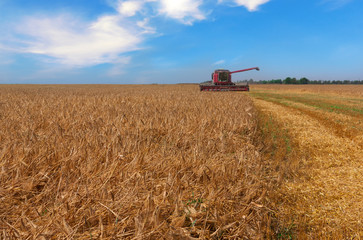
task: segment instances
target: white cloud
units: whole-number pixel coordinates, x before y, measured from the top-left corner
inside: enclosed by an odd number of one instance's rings
[[[199,7],[202,5],[203,1],[201,0],[172,0],[174,1],[168,0],[160,0],[160,7],[159,11],[161,14],[165,14],[167,16],[178,20],[185,24],[191,25],[195,20],[202,20],[206,19],[206,16],[200,11]]]
[[[77,67],[90,66],[105,63],[111,63],[119,66],[123,64],[127,64],[131,59],[127,56],[129,52],[141,49],[141,45],[149,34],[156,34],[156,29],[149,24],[162,15],[170,18],[175,19],[184,24],[191,25],[196,21],[206,20],[207,15],[201,9],[204,0],[108,0],[113,2],[115,13],[102,16],[90,22],[83,21],[70,15],[47,16],[43,17],[35,16],[28,17],[24,20],[16,23],[17,27],[12,37],[16,36],[17,41],[1,40],[4,44],[0,48],[6,48],[8,52],[19,53],[31,53],[49,57],[58,63],[69,66],[79,66]],[[234,1],[237,5],[246,7],[251,11],[257,10],[258,6],[270,0],[224,0],[226,1]]]
[[[232,0],[239,6],[243,6],[247,8],[249,12],[250,11],[257,11],[259,6],[266,3],[270,1],[271,0]],[[218,0],[218,3],[222,3],[223,2],[227,0]]]
[[[149,26],[148,23],[149,25],[149,19],[147,18],[143,18],[145,19],[136,22],[136,25],[145,30],[142,32],[145,33],[151,34],[156,33],[156,32],[155,28]]]
[[[121,54],[139,49],[139,45],[143,40],[143,34],[145,30],[142,26],[140,27],[125,20],[121,17],[116,15],[102,16],[94,22],[90,23],[86,23],[78,22],[68,16],[62,16],[55,18],[29,18],[19,28],[19,33],[31,37],[31,42],[23,48],[24,52],[47,55],[56,59],[61,63],[67,65],[86,66],[104,63],[109,63],[118,62],[122,59]]]
[[[165,0],[129,0],[125,1],[117,0],[114,6],[117,13],[113,15],[106,15],[99,18],[92,22],[83,22],[69,15],[62,15],[55,17],[29,17],[18,24],[17,32],[21,37],[19,41],[8,48],[17,49],[18,52],[38,54],[52,58],[57,62],[65,65],[81,67],[95,65],[103,63],[114,63],[118,65],[126,63],[125,58],[124,54],[132,51],[139,50],[141,44],[145,39],[145,34],[153,34],[157,31],[149,25],[149,19],[157,16],[149,16],[147,11],[142,12],[148,7],[154,8],[160,14],[176,19],[185,24],[191,24],[196,20],[203,20],[205,17],[199,8],[203,0],[177,0],[173,1]],[[137,13],[141,13],[135,20],[134,18]],[[152,3],[149,7],[145,5]]]
[[[127,1],[119,2],[118,7],[118,12],[123,15],[128,17],[133,16],[139,11],[142,9],[144,2],[142,1],[129,0],[131,1]]]

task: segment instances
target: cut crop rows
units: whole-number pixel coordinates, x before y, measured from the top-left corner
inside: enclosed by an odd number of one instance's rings
[[[276,130],[288,133],[298,154],[287,158],[291,166],[296,166],[289,169],[291,178],[284,178],[280,186],[269,194],[271,206],[275,213],[275,218],[279,220],[277,230],[282,238],[313,239],[360,239],[363,235],[362,229],[363,195],[363,125],[362,98],[361,94],[363,90],[360,86],[314,86],[297,86],[291,87],[279,86],[260,86],[256,85],[252,90],[251,94],[257,107],[262,115],[273,119],[280,124]]]

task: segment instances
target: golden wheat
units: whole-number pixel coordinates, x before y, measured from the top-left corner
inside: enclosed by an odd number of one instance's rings
[[[257,130],[256,113],[249,98],[244,93],[200,93],[195,85],[108,86],[102,85],[76,85],[70,86],[58,85],[2,85],[0,92],[0,238],[55,239],[77,238],[82,239],[96,238],[105,239],[126,238],[131,239],[242,238],[259,238],[263,231],[263,197],[265,186],[261,179],[262,169],[258,147],[253,140]]]

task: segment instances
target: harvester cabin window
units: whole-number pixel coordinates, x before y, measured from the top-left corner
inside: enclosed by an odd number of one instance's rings
[[[227,72],[220,72],[219,75],[219,81],[223,82],[227,82],[229,77],[229,73]]]

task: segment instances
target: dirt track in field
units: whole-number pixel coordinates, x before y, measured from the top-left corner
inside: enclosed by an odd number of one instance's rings
[[[256,106],[263,113],[271,116],[279,122],[289,133],[301,153],[298,158],[292,160],[300,162],[296,178],[287,180],[283,183],[279,192],[281,200],[276,209],[279,218],[292,226],[295,235],[299,237],[317,238],[318,237],[338,239],[354,237],[358,239],[363,236],[362,220],[363,215],[363,119],[361,103],[362,97],[357,95],[348,101],[344,94],[334,96],[326,93],[303,92],[289,89],[281,90],[270,88],[256,88],[252,89],[252,94]]]

